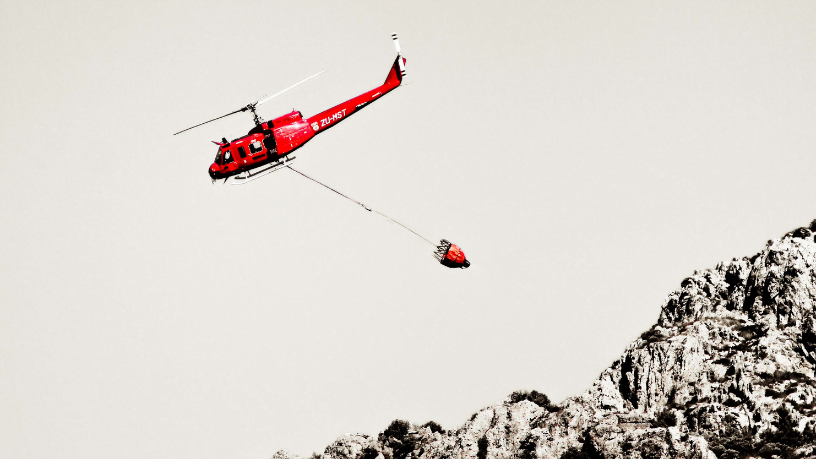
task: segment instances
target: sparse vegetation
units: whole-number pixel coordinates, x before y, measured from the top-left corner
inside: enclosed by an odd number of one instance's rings
[[[774,429],[765,431],[757,441],[750,430],[728,427],[724,433],[717,435],[711,434],[706,436],[709,443],[709,448],[716,454],[719,459],[743,459],[753,456],[758,456],[768,459],[775,456],[785,459],[792,459],[796,457],[795,450],[803,446],[816,443],[816,434],[813,429],[807,429],[803,432],[799,432],[791,412],[783,406],[776,410],[777,420],[773,422]],[[759,419],[756,412],[754,416],[755,421]]]
[[[655,419],[652,423],[652,427],[664,427],[662,428],[672,427],[677,425],[677,421],[676,417],[674,413],[671,409],[665,409],[657,414]]]
[[[783,383],[790,380],[798,384],[803,383],[808,384],[812,381],[804,374],[796,372],[785,372],[777,370],[772,374],[765,374],[760,376],[763,384],[767,386]]]
[[[740,327],[744,325],[743,321],[730,317],[722,317],[714,316],[709,318],[726,326],[734,328]]]
[[[816,397],[811,402],[807,403],[799,403],[796,401],[790,401],[791,405],[793,405],[797,411],[810,415],[813,415],[812,411],[816,408]],[[806,412],[812,412],[810,413],[804,413]]]
[[[793,232],[792,237],[795,238],[800,238],[804,239],[809,238],[812,236],[812,232],[809,228],[804,227],[800,228],[799,228]]]
[[[416,440],[413,436],[409,435],[410,422],[398,419],[391,422],[387,429],[381,434],[380,439],[383,445],[391,449],[395,459],[403,459],[414,450],[416,444]]]
[[[769,430],[765,431],[761,436],[762,441],[766,443],[775,443],[785,445],[791,450],[806,445],[806,444],[816,442],[816,432],[812,429],[806,429],[802,432],[798,432],[798,422],[795,421],[791,412],[784,405],[776,410],[777,420],[772,423],[776,430],[773,431]]]
[[[640,335],[640,339],[644,341],[644,345],[646,345],[663,341],[665,337],[662,332],[654,327],[648,330]]]
[[[729,294],[733,292],[737,286],[741,284],[741,279],[738,272],[736,268],[732,267],[732,268],[728,270],[725,274],[724,280],[728,286],[728,290],[727,290]]]
[[[752,403],[747,393],[740,388],[735,384],[733,384],[728,386],[728,393],[735,395],[739,399],[741,403],[746,403],[750,404]]]
[[[584,457],[581,453],[581,451],[575,447],[570,447],[561,457],[560,459],[583,459]]]
[[[582,439],[582,447],[579,449],[575,447],[570,447],[559,459],[605,459],[604,455],[595,448],[594,444],[586,433],[585,433]],[[626,451],[633,448],[632,447],[631,443],[624,443],[622,450]]]
[[[640,445],[639,451],[642,458],[645,459],[660,459],[663,455],[663,449],[661,444],[653,440],[649,440]]]
[[[744,327],[740,327],[737,331],[737,332],[743,339],[748,340],[753,339],[756,335],[756,334],[752,329]]]
[[[369,446],[365,448],[364,448],[359,459],[375,459],[379,456],[380,452],[376,448]]]
[[[520,441],[519,449],[519,453],[518,455],[520,459],[532,459],[537,457],[535,452],[537,446],[535,441],[533,437],[528,434],[525,438]]]
[[[724,434],[720,435],[713,435],[708,437],[709,447],[717,456],[720,459],[738,459],[745,458],[753,453],[757,453],[754,443],[754,437],[748,429],[744,429],[728,428]]]
[[[395,419],[382,434],[387,438],[392,438],[401,439],[407,435],[410,428],[410,422],[403,420]]]
[[[558,411],[558,408],[552,404],[548,396],[535,390],[529,392],[525,391],[515,391],[510,396],[511,403],[517,403],[525,400],[530,401],[541,407],[546,409],[549,411]]]
[[[426,427],[430,429],[432,433],[445,433],[445,431],[439,424],[434,421],[430,421],[422,425],[423,428]]]
[[[488,440],[483,435],[477,442],[478,451],[477,454],[477,459],[487,459],[487,454]]]
[[[775,390],[770,388],[766,388],[765,391],[765,396],[773,398],[778,398],[781,396],[781,392]]]

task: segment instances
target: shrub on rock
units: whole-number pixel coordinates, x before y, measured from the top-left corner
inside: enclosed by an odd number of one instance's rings
[[[553,411],[554,406],[552,405],[548,396],[535,390],[529,392],[525,391],[515,391],[510,396],[511,403],[517,403],[525,400],[530,401],[543,408]]]
[[[444,433],[445,431],[439,424],[434,421],[430,421],[422,425],[423,429],[425,427],[429,428],[432,433]]]

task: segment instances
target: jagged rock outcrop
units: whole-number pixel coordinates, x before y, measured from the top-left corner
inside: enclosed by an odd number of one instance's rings
[[[376,438],[363,435],[343,436],[323,451],[322,458],[366,459],[439,458],[565,458],[588,457],[657,459],[661,458],[816,457],[816,250],[816,219],[810,228],[801,228],[769,242],[763,251],[750,258],[735,259],[686,278],[663,304],[657,323],[628,346],[621,357],[602,373],[587,391],[554,407],[545,397],[527,400],[515,394],[500,404],[483,409],[456,431],[443,432],[428,426],[398,432],[390,428]]]

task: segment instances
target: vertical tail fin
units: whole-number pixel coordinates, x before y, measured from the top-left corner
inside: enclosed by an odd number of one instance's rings
[[[385,82],[385,84],[392,83],[401,84],[402,80],[406,76],[405,65],[406,60],[401,55],[401,51],[396,32],[392,36],[397,53],[397,57],[391,69]]]

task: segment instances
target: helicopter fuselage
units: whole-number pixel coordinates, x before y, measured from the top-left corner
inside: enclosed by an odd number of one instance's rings
[[[219,144],[217,156],[209,169],[209,175],[214,180],[230,177],[282,159],[304,145],[318,134],[332,127],[399,86],[402,81],[400,58],[404,66],[405,59],[398,55],[385,81],[382,85],[322,112],[305,119],[300,111],[295,111],[265,122],[261,122],[251,129],[246,136]]]

